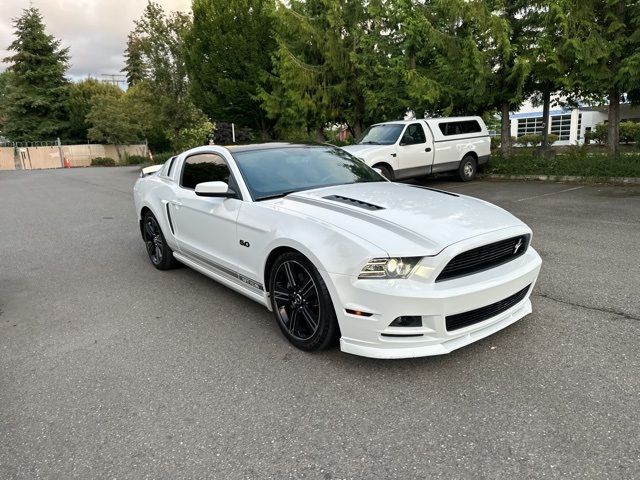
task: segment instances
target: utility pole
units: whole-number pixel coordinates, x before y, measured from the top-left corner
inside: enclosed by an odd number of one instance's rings
[[[118,86],[121,84],[126,84],[126,75],[122,74],[101,74],[101,76],[106,78],[100,80],[104,83],[112,84],[113,85]]]

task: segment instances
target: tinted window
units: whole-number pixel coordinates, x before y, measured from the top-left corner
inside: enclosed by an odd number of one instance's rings
[[[182,175],[181,185],[186,188],[194,189],[198,183],[214,181],[222,181],[229,184],[230,172],[223,158],[215,154],[200,154],[188,157],[185,162]]]
[[[359,144],[374,144],[389,145],[393,144],[398,140],[403,128],[403,124],[384,124],[382,125],[374,125],[368,128],[357,142]]]
[[[166,174],[166,176],[170,176],[171,174],[172,168],[176,157],[174,156],[175,157],[171,157],[169,161],[169,165]]]
[[[439,127],[443,135],[447,136],[464,134],[477,133],[481,132],[482,130],[479,124],[476,120],[466,120],[468,121],[445,122],[439,123]]]
[[[364,163],[340,149],[332,147],[288,147],[246,151],[232,153],[247,185],[255,200],[280,196],[297,191],[333,185],[367,182],[378,182],[386,180]]]
[[[417,144],[426,143],[426,138],[422,126],[418,123],[414,124],[410,124],[404,132],[402,142],[406,144]]]

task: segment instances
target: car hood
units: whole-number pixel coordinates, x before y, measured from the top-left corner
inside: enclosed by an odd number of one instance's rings
[[[387,145],[365,144],[357,144],[341,147],[346,151],[352,155],[359,157],[364,157],[373,153],[377,152],[381,150],[385,150],[394,149],[394,145]]]
[[[496,206],[475,198],[418,186],[388,182],[371,182],[335,186],[298,192],[289,195],[277,201],[279,207],[297,212],[347,231],[362,238],[393,255],[435,255],[449,245],[477,236],[503,229],[516,227],[522,230],[528,230],[525,224],[511,214]]]

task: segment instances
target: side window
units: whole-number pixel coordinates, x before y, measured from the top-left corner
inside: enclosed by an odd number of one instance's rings
[[[166,172],[166,176],[170,176],[172,171],[172,168],[175,162],[176,157],[174,156],[169,160],[169,164],[168,168]]]
[[[407,128],[403,136],[403,143],[408,144],[420,144],[426,142],[426,137],[422,125],[418,123],[414,124],[410,124]]]
[[[185,188],[194,189],[196,185],[203,182],[218,181],[229,183],[230,173],[226,163],[222,157],[216,154],[199,154],[188,157],[185,161],[183,168],[181,182],[181,186]]]
[[[479,123],[475,120],[470,120],[466,121],[450,122],[445,122],[439,123],[439,128],[443,135],[448,136],[474,133],[478,133],[482,131]]]
[[[461,124],[462,133],[467,134],[473,133],[477,133],[481,132],[481,128],[479,124],[476,120],[470,120],[468,121],[460,122]]]

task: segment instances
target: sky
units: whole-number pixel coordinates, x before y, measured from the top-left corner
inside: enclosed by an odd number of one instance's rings
[[[119,73],[123,66],[123,52],[125,48],[128,33],[133,29],[135,20],[141,16],[148,0],[0,0],[0,60],[12,54],[6,50],[14,38],[13,19],[19,16],[24,8],[28,8],[30,4],[38,8],[43,16],[47,33],[53,35],[62,42],[62,46],[70,48],[70,68],[67,74],[72,80],[78,80],[89,75],[99,78],[101,74]],[[191,0],[155,0],[164,8],[165,12],[178,11],[186,12],[190,10]],[[8,65],[4,63],[0,63],[0,71],[4,71]]]

